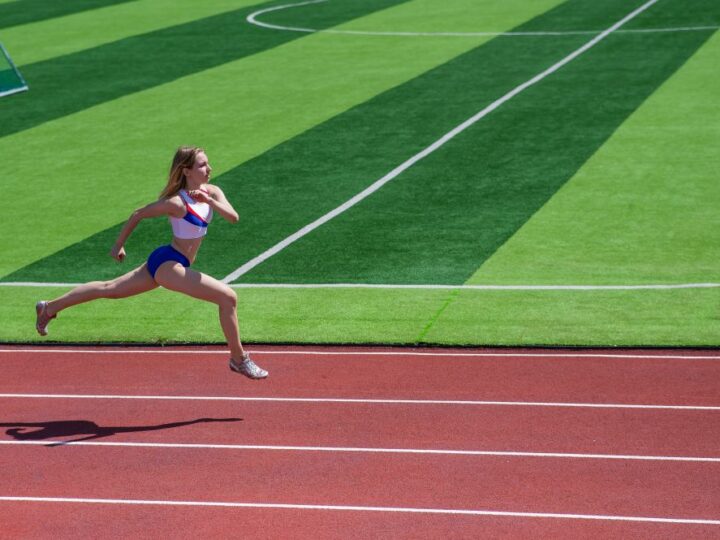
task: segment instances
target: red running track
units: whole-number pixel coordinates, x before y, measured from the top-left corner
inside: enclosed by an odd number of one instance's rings
[[[252,382],[226,371],[226,356],[217,350],[87,349],[23,349],[7,347],[0,352],[0,498],[0,529],[13,538],[113,537],[380,538],[720,538],[720,355],[712,351],[625,352],[643,358],[614,358],[623,351],[470,351],[387,349],[263,349],[254,357],[272,372],[268,381]],[[260,401],[253,398],[359,399],[355,402]],[[181,397],[189,399],[126,399],[118,396]],[[83,441],[59,446],[52,442]]]

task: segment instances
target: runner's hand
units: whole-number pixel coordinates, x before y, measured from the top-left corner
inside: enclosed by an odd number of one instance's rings
[[[201,189],[196,190],[191,190],[187,192],[190,197],[195,201],[205,203],[209,203],[211,199],[207,191]]]
[[[125,251],[123,246],[113,246],[113,247],[110,252],[110,256],[112,257],[119,262],[123,261],[126,255]]]

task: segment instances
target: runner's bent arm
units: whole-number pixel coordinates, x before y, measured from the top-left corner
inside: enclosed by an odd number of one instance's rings
[[[212,185],[206,185],[207,192],[202,189],[189,191],[188,194],[195,200],[199,202],[203,202],[208,204],[226,220],[232,223],[236,223],[239,219],[238,215],[232,204],[228,201],[223,192],[218,186]]]
[[[177,217],[184,215],[184,206],[174,197],[167,199],[163,199],[147,205],[134,211],[123,227],[115,243],[110,252],[111,257],[121,262],[125,256],[124,244],[135,228],[140,221],[147,218],[157,217],[163,215],[171,215]]]

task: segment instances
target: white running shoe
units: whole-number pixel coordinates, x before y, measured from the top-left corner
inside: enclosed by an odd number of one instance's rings
[[[47,329],[48,323],[58,315],[49,316],[47,313],[47,301],[40,301],[36,303],[36,329],[41,336],[45,336],[48,334]]]
[[[251,360],[248,353],[244,353],[242,362],[238,363],[232,358],[230,358],[229,365],[230,369],[235,372],[240,373],[252,379],[264,379],[269,375],[268,371],[262,369]]]

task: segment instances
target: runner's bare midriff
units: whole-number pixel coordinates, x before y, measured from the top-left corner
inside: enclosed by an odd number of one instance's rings
[[[193,239],[182,239],[174,236],[171,245],[186,257],[187,257],[191,264],[193,263],[198,251],[204,237],[201,237]]]

